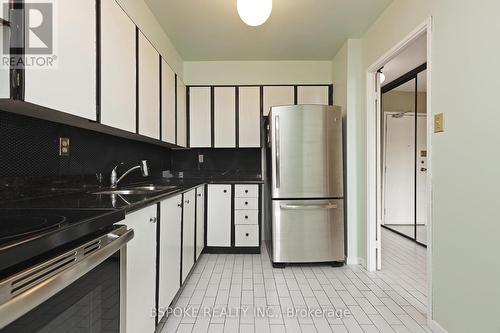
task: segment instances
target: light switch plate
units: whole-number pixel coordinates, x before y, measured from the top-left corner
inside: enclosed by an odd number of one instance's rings
[[[198,157],[198,162],[201,163],[199,164],[204,163],[204,156],[203,154],[199,154]]]
[[[69,156],[70,152],[70,138],[60,137],[59,154],[61,156]]]
[[[434,133],[437,133],[444,132],[444,115],[443,113],[439,113],[434,116]]]

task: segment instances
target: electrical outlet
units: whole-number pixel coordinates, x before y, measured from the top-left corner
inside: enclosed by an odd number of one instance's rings
[[[204,155],[202,154],[198,154],[198,161],[200,164],[204,163]]]
[[[443,113],[439,113],[434,116],[434,133],[437,133],[444,132],[444,115]]]
[[[70,139],[68,138],[60,137],[59,154],[61,156],[69,156],[70,154]]]

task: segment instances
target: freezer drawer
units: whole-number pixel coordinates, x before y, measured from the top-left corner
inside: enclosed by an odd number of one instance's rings
[[[344,234],[343,199],[337,200],[273,200],[272,207],[272,223],[273,263],[295,263],[318,262],[345,261],[344,248]]]

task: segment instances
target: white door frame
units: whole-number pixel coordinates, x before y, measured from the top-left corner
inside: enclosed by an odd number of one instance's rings
[[[377,228],[380,228],[381,196],[381,186],[380,147],[380,112],[377,112],[379,102],[377,88],[377,71],[398,54],[406,47],[425,33],[427,37],[427,145],[428,152],[427,161],[428,165],[427,184],[427,233],[428,237],[427,252],[427,318],[429,327],[434,326],[432,320],[432,185],[432,150],[433,116],[431,108],[431,95],[432,91],[431,87],[432,67],[431,57],[432,53],[432,16],[421,24],[375,62],[367,68],[366,74],[367,86],[366,143],[367,147],[366,156],[366,181],[367,191],[366,195],[367,227],[367,271],[373,271],[377,270],[377,248],[380,244],[377,234]]]

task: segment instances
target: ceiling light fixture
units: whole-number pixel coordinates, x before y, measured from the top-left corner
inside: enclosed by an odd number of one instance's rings
[[[270,16],[272,9],[272,0],[237,0],[237,10],[240,17],[247,25],[252,26],[257,26],[261,25],[267,21]]]

